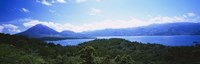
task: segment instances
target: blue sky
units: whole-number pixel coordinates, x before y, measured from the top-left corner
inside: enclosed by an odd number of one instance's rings
[[[141,26],[158,23],[180,22],[199,22],[200,18],[199,16],[200,14],[200,0],[0,0],[0,32],[9,33],[13,34],[16,33],[21,32],[37,24],[43,24],[48,26],[60,32],[60,31],[67,30],[71,30],[77,32],[96,30],[98,30],[110,28],[116,29],[121,28],[127,28]]]

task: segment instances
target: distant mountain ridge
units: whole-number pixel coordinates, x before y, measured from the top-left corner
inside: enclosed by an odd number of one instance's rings
[[[90,31],[78,33],[76,33],[72,31],[67,30],[60,32],[58,32],[44,25],[40,24],[34,26],[23,32],[17,34],[15,35],[19,35],[26,36],[32,38],[39,38],[50,39],[59,38],[57,39],[64,38],[90,38],[90,37],[94,38],[94,36],[155,36],[172,35],[200,35],[200,23],[186,23],[181,22],[183,23],[173,23],[157,24],[153,24],[148,26],[144,26],[132,28],[116,29],[108,29],[102,30]]]
[[[160,36],[165,35],[200,35],[200,23],[190,23],[183,22],[179,23],[173,23],[157,24],[153,24],[148,26],[144,26],[133,28],[117,29],[110,29],[100,30],[94,31],[82,32],[82,34],[85,34],[91,36],[152,36],[156,35]]]
[[[72,31],[67,30],[60,32],[58,32],[46,26],[41,24],[38,24],[34,26],[23,32],[16,34],[15,35],[27,36],[28,37],[33,38],[46,39],[44,40],[48,39],[46,40],[50,39],[54,39],[52,40],[56,39],[60,39],[75,38],[84,38],[85,36],[78,33],[76,33]]]
[[[65,30],[59,33],[64,36],[79,36],[81,34],[77,33],[73,32],[74,31]]]

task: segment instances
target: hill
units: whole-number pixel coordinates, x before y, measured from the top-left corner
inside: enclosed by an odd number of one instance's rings
[[[26,37],[4,34],[0,34],[0,63],[3,64],[199,64],[200,62],[200,45],[198,44],[197,44],[193,46],[165,46],[158,44],[145,44],[138,42],[132,42],[122,39],[99,39],[87,42],[80,44],[77,46],[62,46],[58,44],[51,43],[47,43],[36,39],[31,39]]]

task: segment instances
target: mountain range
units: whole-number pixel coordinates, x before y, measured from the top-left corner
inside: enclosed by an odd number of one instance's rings
[[[66,39],[71,38],[69,39],[76,38],[89,38],[81,34],[73,32],[73,31],[66,30],[61,32],[58,32],[46,26],[41,24],[38,24],[34,26],[23,32],[16,34],[14,35],[26,36],[32,38],[37,38],[45,40],[47,40],[52,39],[50,40],[54,39],[52,40],[57,39],[55,40],[60,39]]]
[[[171,35],[200,35],[200,23],[190,23],[184,22],[180,22],[178,23],[170,23],[158,24],[154,24],[146,26],[137,27],[133,28],[115,29],[108,29],[102,30],[92,31],[82,32],[82,34],[86,34],[92,36],[156,36]]]
[[[44,25],[40,24],[38,24],[34,26],[23,32],[17,34],[15,35],[19,35],[26,36],[32,38],[49,39],[59,39],[76,38],[90,38],[94,36],[154,36],[173,35],[200,35],[200,23],[189,23],[183,22],[181,23],[172,23],[158,24],[154,24],[146,26],[137,27],[133,28],[113,29],[108,29],[92,31],[88,31],[84,32],[76,33],[72,31],[67,30],[60,32],[58,32]]]

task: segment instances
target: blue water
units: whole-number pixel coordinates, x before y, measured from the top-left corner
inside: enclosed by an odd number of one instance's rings
[[[117,38],[121,38],[131,41],[135,41],[145,43],[154,43],[161,44],[169,46],[188,46],[193,45],[193,42],[200,42],[200,36],[194,36],[186,35],[182,35],[180,36],[109,36],[101,37],[97,37],[97,39],[104,39]],[[66,39],[68,40],[53,41],[51,42],[54,42],[56,44],[60,44],[64,46],[69,45],[77,45],[81,43],[93,40],[95,39]]]
[[[74,46],[72,45],[77,45],[81,43],[91,41],[95,39],[65,39],[67,40],[63,40],[53,41],[47,41],[49,42],[53,42],[55,44],[61,44],[63,46],[70,45]]]

